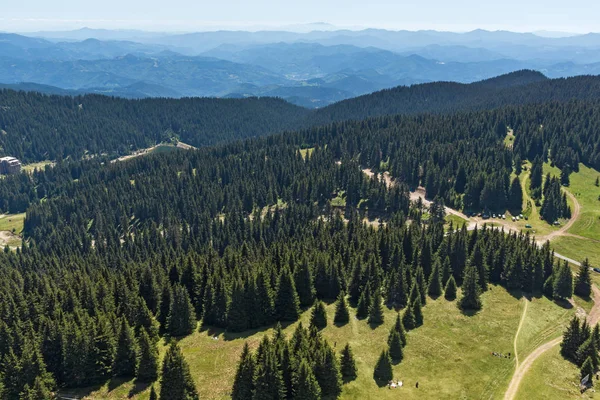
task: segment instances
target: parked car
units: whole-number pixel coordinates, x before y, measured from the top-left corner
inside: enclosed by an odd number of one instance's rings
[[[526,223],[525,228],[530,229],[533,227],[529,224],[527,224]]]
[[[600,268],[593,268],[593,272],[594,271],[598,273],[600,273]]]

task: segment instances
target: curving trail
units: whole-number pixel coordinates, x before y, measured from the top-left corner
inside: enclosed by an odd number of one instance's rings
[[[559,345],[562,341],[562,337],[558,337],[538,347],[524,360],[522,364],[517,366],[504,397],[505,400],[513,400],[518,390],[518,388],[523,378],[536,360],[538,358],[547,351],[555,346]],[[600,290],[594,285],[592,285],[594,302],[594,306],[587,316],[588,323],[593,326],[600,320]]]
[[[525,304],[522,313],[520,321],[516,332],[513,344],[514,350],[514,356],[516,364],[516,367],[518,370],[519,364],[517,345],[517,341],[526,316],[527,311],[529,302],[527,298],[523,297],[523,300]]]
[[[572,201],[574,206],[571,217],[561,228],[545,236],[539,238],[538,241],[550,241],[554,238],[566,235],[567,232],[572,226],[579,217],[581,210],[580,205],[577,200],[573,194],[566,190],[564,191]]]

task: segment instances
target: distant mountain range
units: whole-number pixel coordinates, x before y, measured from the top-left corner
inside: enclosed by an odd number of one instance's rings
[[[426,31],[393,31],[370,29],[360,31],[324,29],[332,27],[323,26],[323,30],[307,32],[261,31],[257,32],[227,31],[174,34],[133,31],[118,31],[85,29],[66,32],[39,32],[28,35],[0,34],[0,83],[30,87],[35,84],[50,86],[72,93],[98,93],[131,98],[205,96],[237,98],[259,96],[276,96],[305,107],[320,108],[339,101],[387,88],[437,81],[472,82],[523,69],[535,69],[552,78],[600,74],[600,34],[565,36],[478,30],[465,33]]]

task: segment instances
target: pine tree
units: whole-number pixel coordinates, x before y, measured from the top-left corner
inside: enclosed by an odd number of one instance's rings
[[[291,275],[285,267],[281,272],[279,276],[275,301],[275,310],[277,321],[287,321],[294,322],[299,318],[300,312],[299,301],[294,282]]]
[[[319,330],[324,329],[327,325],[327,315],[325,307],[322,301],[318,300],[312,310],[311,315],[310,325],[315,327]]]
[[[381,296],[379,290],[376,290],[373,296],[369,310],[368,323],[372,325],[379,325],[384,322],[384,318],[382,302]]]
[[[571,270],[566,263],[559,267],[557,272],[554,278],[553,287],[553,298],[556,299],[566,300],[572,297],[573,293],[573,281],[572,274]]]
[[[390,334],[388,338],[388,343],[389,345],[389,340],[391,337],[392,331],[396,331],[399,335],[402,343],[403,348],[405,346],[407,341],[406,332],[401,318],[399,313],[397,313],[397,315],[395,323],[392,327],[390,331]]]
[[[314,303],[315,299],[315,286],[313,281],[313,277],[308,263],[305,259],[296,269],[294,272],[294,281],[297,293],[298,293],[299,303],[301,307],[309,307]]]
[[[285,387],[282,375],[282,373],[277,364],[277,358],[274,351],[266,341],[268,348],[264,349],[262,356],[257,357],[257,363],[254,382],[255,386],[252,399],[255,400],[277,400],[285,398]]]
[[[402,319],[402,323],[406,330],[411,330],[415,328],[416,328],[416,324],[414,312],[412,303],[405,310]]]
[[[561,349],[560,351],[562,356],[567,359],[571,360],[575,360],[577,350],[583,342],[582,337],[579,319],[575,315],[571,320],[566,330],[563,335],[563,339],[560,345]]]
[[[233,400],[244,400],[251,399],[254,387],[255,361],[246,341],[242,352],[235,377],[231,396]]]
[[[167,320],[167,330],[170,335],[177,337],[191,334],[195,329],[197,324],[195,314],[195,310],[192,304],[187,291],[183,286],[176,284],[173,288],[172,297],[169,312],[169,316]]]
[[[580,372],[580,378],[583,379],[587,376],[589,378],[588,383],[592,385],[593,385],[593,377],[595,370],[592,359],[589,356],[584,362],[582,365]]]
[[[337,398],[341,392],[342,388],[342,378],[339,363],[336,355],[332,348],[325,342],[320,350],[317,351],[315,366],[315,376],[320,386],[323,397],[331,396],[333,398]]]
[[[446,285],[444,293],[444,296],[446,300],[452,301],[456,299],[457,292],[457,288],[455,280],[453,276],[450,276]]]
[[[121,319],[121,323],[117,340],[117,347],[114,365],[113,368],[113,375],[121,377],[131,377],[136,375],[136,370],[138,362],[138,354],[139,350],[137,341],[134,334],[134,330],[129,325],[124,316]]]
[[[158,378],[159,360],[159,354],[156,342],[153,341],[144,328],[142,328],[139,337],[139,346],[140,352],[139,361],[137,369],[137,381],[149,383],[153,382]]]
[[[419,327],[419,326],[423,325],[424,318],[423,316],[422,307],[419,299],[416,299],[414,303],[411,306],[413,312],[415,324],[415,327]]]
[[[172,290],[170,285],[167,283],[163,285],[160,301],[159,309],[157,319],[160,325],[160,333],[162,334],[167,332],[167,324],[172,298]]]
[[[227,307],[227,329],[232,332],[241,332],[247,329],[249,324],[249,320],[246,307],[247,302],[244,285],[240,280],[237,280],[233,283],[231,297]]]
[[[595,343],[594,338],[590,336],[587,340],[581,344],[576,353],[575,361],[576,361],[578,365],[582,365],[589,358],[595,370],[597,370],[600,361],[599,360],[598,352]]]
[[[317,381],[311,368],[306,360],[302,359],[297,369],[294,373],[293,384],[293,400],[321,400],[321,389]]]
[[[441,265],[439,258],[437,258],[433,265],[431,274],[429,278],[428,291],[428,295],[434,299],[438,297],[442,294],[442,288],[441,275],[440,271]]]
[[[114,333],[109,321],[105,318],[101,318],[98,323],[95,336],[93,340],[93,345],[92,356],[89,358],[94,362],[95,368],[95,381],[98,382],[104,380],[110,376],[112,372],[112,368],[114,364],[116,349]]]
[[[591,283],[590,268],[588,259],[586,258],[581,264],[574,285],[574,294],[584,298],[589,298],[591,294]]]
[[[346,301],[344,292],[340,292],[336,304],[334,319],[334,323],[338,325],[344,325],[349,322],[349,318],[350,318],[348,306]]]
[[[376,382],[380,385],[385,384],[393,379],[393,373],[391,360],[388,351],[383,350],[380,356],[374,370],[374,374],[373,376]]]
[[[357,370],[356,365],[352,351],[349,344],[346,344],[342,351],[340,361],[341,368],[341,373],[344,380],[346,382],[353,380],[357,377]]]
[[[512,181],[509,192],[508,199],[508,209],[514,214],[512,215],[517,215],[521,213],[522,209],[523,197],[523,193],[521,184],[517,175]]]
[[[358,302],[356,314],[357,318],[362,319],[366,318],[368,316],[371,305],[371,296],[369,287],[367,287],[361,294]]]
[[[465,275],[463,280],[462,291],[462,296],[458,303],[459,308],[463,310],[480,310],[482,306],[480,298],[480,289],[478,281],[478,276],[477,272],[473,266],[468,265],[465,270]]]
[[[190,372],[189,367],[178,344],[174,341],[172,341],[163,360],[160,396],[160,400],[198,400],[199,397]]]
[[[402,361],[403,357],[403,351],[402,347],[403,347],[402,341],[399,334],[396,330],[392,330],[388,341],[389,345],[389,354],[391,359],[394,363],[398,363]]]
[[[56,398],[54,395],[44,382],[44,380],[38,376],[35,379],[33,386],[30,387],[29,384],[25,384],[23,390],[19,396],[19,400],[48,400]],[[0,388],[0,396],[2,393],[1,386]]]

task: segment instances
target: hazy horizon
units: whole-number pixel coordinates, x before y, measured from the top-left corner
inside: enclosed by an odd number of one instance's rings
[[[94,3],[71,0],[63,0],[60,9],[51,3],[41,0],[31,0],[26,2],[15,2],[3,8],[3,14],[0,18],[0,31],[25,32],[74,30],[83,28],[117,30],[140,30],[154,32],[189,32],[223,30],[268,30],[285,29],[303,31],[307,25],[322,21],[339,29],[353,29],[377,28],[392,30],[432,30],[458,32],[466,32],[476,29],[533,32],[547,31],[553,34],[581,34],[600,31],[595,17],[600,14],[600,3],[587,0],[574,0],[568,3],[554,0],[534,0],[526,2],[511,0],[483,6],[476,0],[461,0],[451,3],[440,0],[431,0],[414,4],[391,4],[384,0],[374,0],[368,3],[358,0],[335,0],[326,2],[309,0],[300,3],[266,0],[247,2],[232,1],[215,3],[206,1],[172,0],[168,6],[157,0],[132,0],[126,1],[110,0]]]

